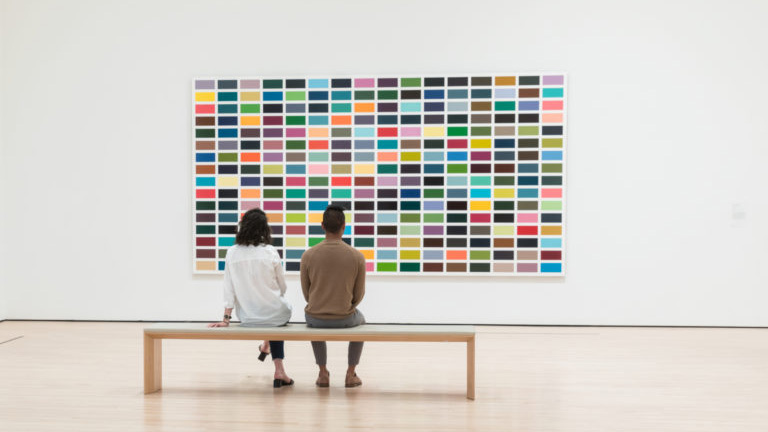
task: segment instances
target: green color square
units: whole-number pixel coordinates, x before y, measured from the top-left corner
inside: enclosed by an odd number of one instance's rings
[[[306,189],[287,189],[286,192],[286,198],[291,199],[305,199],[306,197]]]
[[[398,170],[398,165],[382,164],[383,165],[378,165],[377,170],[378,174],[397,174]]]
[[[468,171],[468,165],[466,164],[448,164],[447,167],[447,172],[450,173],[467,173]]]
[[[306,221],[306,214],[304,213],[290,213],[286,214],[286,222],[291,223],[305,223]]]
[[[549,211],[554,210],[558,210],[558,211],[562,210],[562,201],[542,201],[541,205],[541,209]]]
[[[286,91],[285,96],[286,101],[301,101],[306,100],[306,92],[304,91]]]
[[[419,211],[421,206],[419,201],[401,201],[400,206],[401,211]]]
[[[355,238],[353,239],[354,247],[374,247],[375,243],[373,238]]]
[[[470,179],[470,184],[473,186],[487,186],[491,185],[491,177],[489,176],[472,176]]]
[[[222,259],[226,258],[227,250],[228,249],[219,249],[217,252],[219,253],[217,254],[219,259]]]
[[[425,214],[424,215],[424,223],[442,223],[444,220],[444,215],[441,213],[427,213]]]
[[[354,99],[357,100],[371,100],[375,99],[375,92],[373,91],[365,91],[359,90],[354,92]]]
[[[197,202],[196,203],[196,210],[215,210],[215,201],[199,201]]]
[[[267,89],[282,89],[283,87],[283,80],[281,79],[268,79],[262,81],[262,88]]]
[[[328,186],[329,182],[329,178],[327,177],[309,177],[308,184],[310,186]]]
[[[401,78],[400,83],[401,87],[420,87],[421,85],[421,78]]]
[[[378,93],[378,99],[381,100],[394,100],[398,99],[398,92],[395,90],[379,90]]]
[[[546,138],[542,139],[542,147],[545,148],[562,148],[563,146],[563,139],[561,138]]]
[[[301,125],[305,125],[306,123],[306,116],[286,116],[286,125],[293,126]]]
[[[264,189],[263,192],[263,197],[266,198],[283,198],[283,189]]]
[[[494,177],[494,185],[499,186],[514,186],[515,184],[515,177],[513,176],[496,176],[498,177]]]
[[[215,234],[215,226],[213,225],[197,225],[196,228],[196,234]]]
[[[306,149],[306,142],[303,140],[290,140],[286,141],[286,149],[289,150],[302,150]]]
[[[238,154],[236,153],[219,153],[217,157],[219,163],[220,162],[237,162],[238,160]]]
[[[466,223],[467,221],[467,214],[449,213],[446,215],[447,219],[447,223]]]
[[[470,253],[470,260],[490,260],[491,256],[491,254],[490,250],[471,250]]]
[[[470,263],[469,270],[471,273],[482,272],[489,273],[490,271],[490,263]]]
[[[420,272],[420,263],[416,262],[418,263],[400,263],[400,271],[403,272]]]
[[[424,198],[444,198],[444,190],[442,189],[425,189],[424,192]]]
[[[515,202],[513,201],[494,201],[494,210],[510,210],[514,211],[515,209]]]
[[[310,151],[308,154],[308,160],[311,162],[325,162],[329,160],[329,153],[327,152],[318,152]]]
[[[498,111],[515,111],[516,107],[516,102],[514,101],[496,101],[495,104],[495,110]]]
[[[215,138],[215,129],[196,129],[196,138]]]
[[[311,237],[308,239],[308,243],[309,247],[315,246],[316,245],[320,243],[325,239],[321,237]]]
[[[561,173],[562,171],[562,163],[545,163],[541,165],[542,173]]]
[[[331,198],[351,198],[352,196],[352,190],[350,189],[332,189],[331,192]]]
[[[352,112],[352,104],[348,103],[333,103],[332,106],[332,110],[330,110],[334,113],[348,113]]]
[[[468,134],[468,127],[448,127],[448,136],[467,136]]]
[[[260,104],[241,104],[240,107],[240,113],[256,114],[260,113]]]
[[[539,133],[539,127],[537,126],[519,126],[518,129],[518,135],[521,136],[537,136]]]
[[[393,263],[383,262],[378,262],[377,265],[377,271],[380,272],[396,272],[397,270],[397,263],[391,262]]]
[[[491,134],[491,127],[483,126],[473,126],[471,129],[471,135],[474,136],[490,136]]]
[[[417,236],[421,234],[421,227],[417,225],[401,225],[400,228],[400,235],[410,235]]]
[[[331,136],[334,137],[351,137],[352,135],[352,129],[350,128],[332,128],[331,131]]]
[[[420,214],[416,213],[404,213],[400,215],[400,222],[403,223],[419,223],[421,218],[420,219]]]
[[[241,173],[244,174],[259,174],[261,173],[261,169],[260,165],[242,165],[241,168]]]

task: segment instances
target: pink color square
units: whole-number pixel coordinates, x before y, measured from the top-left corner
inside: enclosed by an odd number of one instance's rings
[[[375,80],[372,78],[358,78],[354,79],[354,86],[357,88],[371,88],[375,86]]]
[[[421,127],[401,127],[401,136],[404,137],[420,137],[421,135]]]
[[[329,165],[327,164],[309,164],[308,167],[308,173],[311,174],[328,174],[329,172]]]
[[[241,80],[240,83],[240,88],[243,89],[260,89],[260,80]]]
[[[562,189],[560,188],[545,188],[541,191],[543,199],[544,198],[562,198]]]
[[[258,201],[242,201],[241,204],[241,210],[245,211],[250,210],[256,208],[260,208],[260,202]]]
[[[520,273],[534,273],[538,271],[538,264],[536,263],[518,263],[517,266],[517,271]]]
[[[196,114],[214,114],[215,112],[215,105],[211,104],[197,104],[196,107]]]
[[[378,238],[377,241],[377,247],[381,248],[384,247],[389,247],[393,248],[397,247],[397,238]]]
[[[305,186],[306,184],[306,178],[304,177],[286,177],[286,186]]]
[[[366,271],[369,272],[373,272],[374,270],[374,263],[372,262],[367,262],[365,263],[366,267]]]
[[[286,130],[286,137],[292,138],[297,137],[305,137],[307,131],[303,128],[289,128],[287,129]]]
[[[379,177],[378,180],[378,186],[397,186],[398,182],[398,181],[397,177]]]
[[[283,202],[281,201],[264,201],[262,209],[265,210],[282,210],[283,208]]]
[[[358,198],[374,198],[374,189],[356,189],[355,192],[355,197]]]
[[[283,141],[281,140],[265,140],[263,143],[263,149],[268,150],[282,150],[283,148]]]
[[[538,223],[538,214],[534,213],[519,213],[517,217],[517,222],[520,223]]]
[[[554,110],[563,110],[563,101],[561,100],[553,100],[549,101],[543,101],[543,110],[547,111]]]

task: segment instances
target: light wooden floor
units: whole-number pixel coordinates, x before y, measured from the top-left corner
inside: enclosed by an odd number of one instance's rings
[[[544,327],[477,327],[477,401],[465,399],[465,345],[453,343],[366,343],[359,373],[365,384],[357,389],[343,389],[346,343],[329,343],[330,389],[318,389],[313,385],[316,374],[309,342],[286,342],[288,372],[296,381],[295,388],[271,389],[271,364],[256,362],[256,343],[241,341],[164,341],[164,390],[146,397],[142,392],[142,323],[71,323],[6,321],[0,324],[0,431],[330,431],[366,430],[413,431],[644,431],[768,432],[768,329],[566,328]]]

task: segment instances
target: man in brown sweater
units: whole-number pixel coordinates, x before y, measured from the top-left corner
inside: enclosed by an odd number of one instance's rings
[[[309,327],[328,328],[339,328],[354,327],[365,323],[364,315],[355,307],[362,301],[365,291],[365,259],[361,252],[346,244],[342,239],[345,226],[345,218],[342,207],[328,206],[323,215],[322,226],[326,234],[325,240],[305,252],[302,257],[300,271],[302,289],[307,305],[305,309],[306,322]],[[345,380],[345,387],[355,387],[363,384],[355,371],[362,352],[363,342],[350,342],[348,350],[348,368]],[[329,387],[329,372],[326,367],[327,357],[326,341],[313,341],[312,345],[315,358],[320,370],[316,385],[322,387]]]

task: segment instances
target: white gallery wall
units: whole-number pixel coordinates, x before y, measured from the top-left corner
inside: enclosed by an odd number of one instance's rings
[[[384,1],[198,1],[2,0],[2,114],[0,118],[2,177],[2,251],[0,319],[155,320],[215,320],[221,316],[220,276],[193,276],[191,243],[192,85],[193,77],[338,75],[564,71],[568,74],[567,187],[567,277],[556,278],[370,276],[362,309],[370,322],[542,324],[768,326],[768,292],[763,266],[768,258],[768,169],[768,88],[765,84],[768,3],[760,0],[702,1]],[[303,302],[297,277],[288,280],[295,321],[303,321]]]

